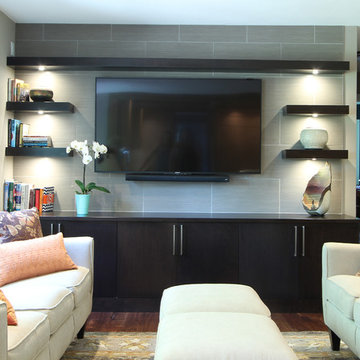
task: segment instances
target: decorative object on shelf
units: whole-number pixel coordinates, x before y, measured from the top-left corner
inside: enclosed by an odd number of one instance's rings
[[[303,195],[302,203],[305,210],[311,215],[315,215],[319,216],[323,215],[328,211],[330,206],[331,190],[331,166],[327,161],[324,166],[312,177],[308,183],[305,191]]]
[[[44,89],[31,89],[30,92],[30,98],[35,102],[54,101],[52,100],[53,96],[53,92],[52,90]]]
[[[76,193],[75,195],[75,199],[76,205],[77,215],[87,215],[88,213],[90,198],[91,195],[89,194],[82,194]]]
[[[302,145],[303,145],[305,149],[322,149],[326,146],[328,139],[328,132],[324,129],[314,128],[310,128],[310,127],[302,130],[300,134],[300,141]]]
[[[103,154],[107,153],[107,147],[104,145],[94,141],[91,147],[87,144],[87,140],[82,142],[75,140],[70,143],[70,146],[66,147],[66,152],[69,153],[74,150],[82,157],[83,169],[83,174],[82,181],[76,179],[75,182],[79,187],[81,191],[76,191],[76,206],[78,215],[84,215],[88,214],[88,210],[90,197],[90,192],[93,190],[98,190],[103,192],[110,193],[110,191],[104,187],[98,186],[93,182],[85,183],[85,177],[86,167],[93,159],[98,159]],[[90,153],[91,152],[93,153],[93,158]],[[82,195],[89,195],[87,196],[80,196]]]

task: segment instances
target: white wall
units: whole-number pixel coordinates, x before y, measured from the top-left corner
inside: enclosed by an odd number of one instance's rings
[[[7,79],[14,76],[14,72],[6,66],[6,57],[10,55],[10,41],[15,42],[15,23],[2,13],[0,11],[0,85],[0,147],[0,181],[2,185],[4,180],[13,177],[13,163],[12,158],[5,157],[5,147],[7,143],[7,119],[13,115],[10,113],[6,112],[7,88]],[[0,203],[2,209],[3,199],[3,192],[1,189],[0,194]]]

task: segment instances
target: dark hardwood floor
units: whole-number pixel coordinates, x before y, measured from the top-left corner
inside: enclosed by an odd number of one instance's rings
[[[154,332],[157,330],[158,322],[158,313],[146,312],[139,313],[129,312],[92,312],[88,320],[86,326],[86,331],[92,331],[107,332],[111,331],[118,332]],[[323,317],[321,313],[273,313],[272,318],[276,323],[281,331],[327,331],[327,329],[323,322]]]

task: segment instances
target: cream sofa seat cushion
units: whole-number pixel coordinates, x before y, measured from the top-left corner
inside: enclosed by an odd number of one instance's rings
[[[329,277],[325,280],[323,286],[325,287],[324,292],[326,295],[326,300],[336,307],[343,315],[352,320],[354,319],[354,306],[355,302],[360,296],[360,277],[351,275],[337,275]]]
[[[236,312],[257,314],[270,316],[270,311],[253,288],[245,285],[233,284],[191,284],[185,285],[174,286],[164,290],[161,301],[160,312],[160,320],[166,315],[175,313],[198,312]]]
[[[49,285],[52,286],[60,286],[68,288],[73,294],[75,303],[75,306],[77,306],[81,303],[83,299],[91,293],[92,285],[92,280],[90,271],[86,268],[78,265],[78,269],[62,271],[32,278],[19,281],[13,284],[19,283],[23,286],[31,286],[35,287],[39,286],[41,287]],[[12,284],[8,284],[3,287],[4,289]]]
[[[50,335],[50,325],[47,316],[41,312],[33,311],[17,311],[18,326],[8,326],[8,360],[16,359],[27,360],[33,360],[38,355],[48,346]]]
[[[5,295],[13,306],[17,314],[19,310],[26,311],[24,310],[39,311],[48,316],[50,327],[50,334],[53,334],[65,321],[71,315],[74,308],[74,299],[70,290],[61,286],[46,285],[38,286],[40,285],[32,286],[31,281],[27,281],[26,285],[15,283],[6,285],[2,288]]]
[[[284,339],[275,323],[268,316],[243,313],[219,312],[189,312],[167,315],[160,321],[158,330],[155,354],[155,360],[195,360],[204,359],[209,360],[236,359],[294,360],[298,358]]]

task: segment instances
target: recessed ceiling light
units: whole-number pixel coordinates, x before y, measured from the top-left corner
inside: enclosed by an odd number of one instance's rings
[[[41,110],[39,111],[38,112],[39,115],[43,115],[44,113],[45,112]]]
[[[38,69],[40,71],[44,71],[45,70],[45,66],[39,66]]]
[[[318,75],[319,74],[319,70],[317,69],[313,69],[312,72],[313,75]]]

